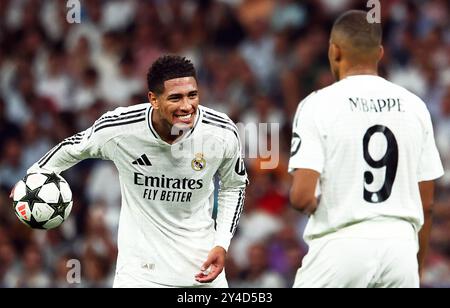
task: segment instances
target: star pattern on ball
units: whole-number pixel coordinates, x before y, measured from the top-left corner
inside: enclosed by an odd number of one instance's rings
[[[45,201],[38,196],[39,193],[41,189],[41,187],[35,188],[37,189],[31,190],[27,185],[26,188],[26,195],[18,201],[25,202],[27,202],[29,206],[30,210],[32,210],[35,203],[45,203]]]
[[[22,181],[25,183],[26,183],[29,177],[36,174],[37,173],[30,173],[28,174],[24,177]]]
[[[63,182],[64,182],[57,174],[53,172],[54,173],[44,174],[47,178],[44,184],[44,185],[47,184],[54,183],[57,187],[59,191],[60,189],[60,183]]]
[[[49,220],[50,220],[58,216],[60,216],[63,220],[65,217],[65,209],[69,206],[70,202],[64,202],[64,201],[61,194],[57,203],[48,203],[54,210],[54,212],[52,216],[51,216]]]

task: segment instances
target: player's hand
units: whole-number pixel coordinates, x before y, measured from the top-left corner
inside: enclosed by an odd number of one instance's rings
[[[201,272],[195,276],[196,281],[203,283],[207,283],[211,282],[216,279],[219,274],[223,271],[225,263],[226,251],[223,247],[217,246],[210,251],[207,260],[203,264],[201,268]]]
[[[11,191],[9,197],[9,198],[13,199],[14,195],[15,188],[17,184],[15,185],[14,186]]]

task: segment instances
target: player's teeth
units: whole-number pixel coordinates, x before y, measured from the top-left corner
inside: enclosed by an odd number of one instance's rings
[[[187,114],[189,115],[182,116],[178,116],[180,119],[185,120],[189,119],[191,116],[191,114]]]

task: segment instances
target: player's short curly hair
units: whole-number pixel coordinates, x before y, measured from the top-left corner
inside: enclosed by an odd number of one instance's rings
[[[152,65],[149,70],[147,75],[147,79],[148,87],[149,91],[153,92],[159,95],[164,92],[164,82],[168,80],[177,78],[186,77],[192,77],[196,78],[196,71],[191,61],[186,58],[175,55],[165,55],[158,58]]]

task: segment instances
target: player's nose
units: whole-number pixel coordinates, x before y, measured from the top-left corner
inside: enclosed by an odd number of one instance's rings
[[[181,103],[179,107],[180,111],[187,112],[188,112],[192,111],[193,107],[193,106],[188,97],[184,97],[181,102]]]

